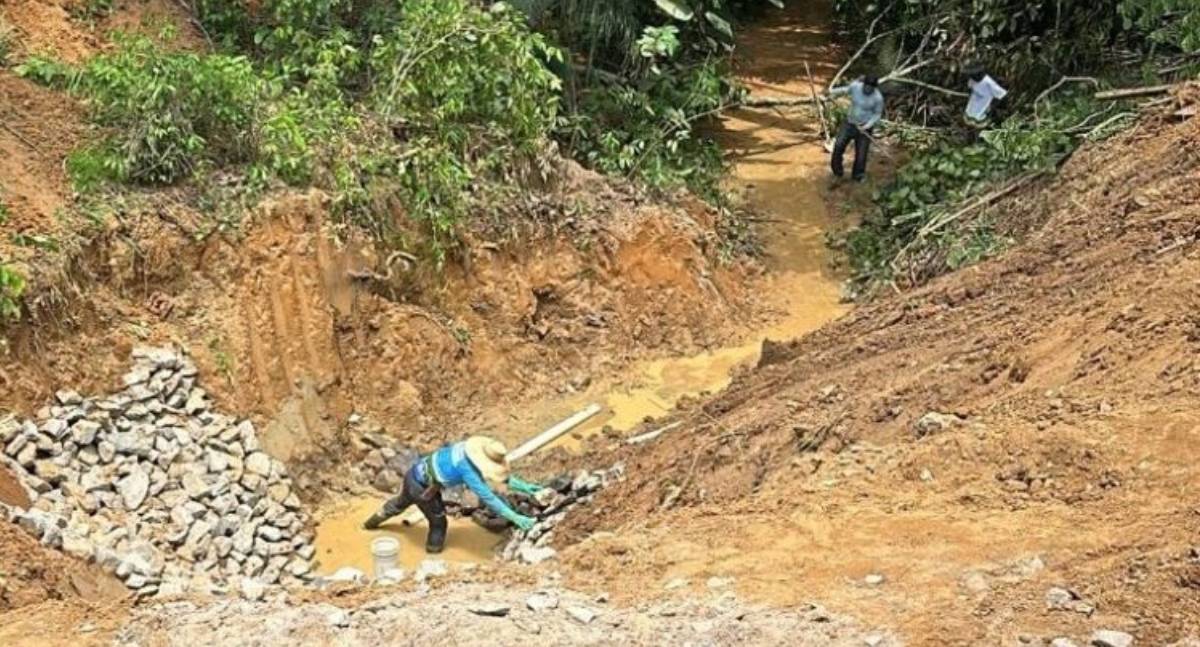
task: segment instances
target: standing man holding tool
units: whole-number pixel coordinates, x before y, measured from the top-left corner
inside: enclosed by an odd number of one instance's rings
[[[497,440],[483,436],[473,436],[463,441],[445,446],[418,459],[406,473],[401,493],[390,499],[363,524],[366,530],[375,530],[388,519],[400,514],[414,503],[426,518],[429,524],[426,546],[427,553],[440,553],[444,547],[448,525],[442,493],[443,488],[464,485],[477,495],[484,505],[522,530],[529,530],[536,520],[517,512],[488,486],[487,481],[499,484],[509,481],[510,487],[524,491],[533,486],[515,477],[510,478],[507,462],[507,448]]]
[[[849,112],[837,135],[833,148],[831,162],[831,170],[838,179],[844,176],[843,160],[846,148],[852,139],[855,145],[855,157],[852,169],[852,179],[859,182],[865,179],[868,156],[872,139],[870,131],[882,117],[884,106],[883,96],[878,87],[879,81],[875,75],[866,75],[846,86],[836,87],[829,90],[829,96],[849,95],[851,104]]]

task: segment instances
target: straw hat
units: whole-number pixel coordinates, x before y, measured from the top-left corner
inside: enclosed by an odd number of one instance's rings
[[[465,449],[467,457],[480,472],[485,479],[497,483],[503,483],[507,478],[509,472],[506,458],[507,450],[504,444],[497,440],[486,436],[471,436],[465,442]]]

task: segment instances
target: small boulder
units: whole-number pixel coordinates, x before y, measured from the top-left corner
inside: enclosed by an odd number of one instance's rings
[[[554,609],[558,607],[559,601],[557,596],[548,592],[538,592],[527,597],[525,602],[527,607],[532,611],[537,612],[542,612]]]
[[[124,478],[119,481],[117,487],[127,510],[133,511],[138,509],[146,499],[149,490],[150,480],[146,473],[140,469],[135,469]]]
[[[931,411],[925,414],[914,423],[914,431],[918,437],[923,437],[943,431],[947,430],[961,423],[962,419],[958,416],[954,414],[948,414]]]
[[[468,608],[470,612],[480,616],[497,617],[505,617],[510,613],[511,607],[507,604],[492,602],[479,602]]]
[[[266,590],[266,585],[260,581],[256,579],[248,577],[244,577],[241,581],[240,591],[241,597],[247,600],[254,601],[260,600],[264,597]]]
[[[1093,647],[1131,647],[1134,643],[1134,636],[1125,632],[1113,630],[1096,630],[1091,637],[1091,643]]]
[[[590,623],[597,617],[597,613],[593,610],[585,607],[572,606],[565,609],[568,615],[581,624],[585,625]]]

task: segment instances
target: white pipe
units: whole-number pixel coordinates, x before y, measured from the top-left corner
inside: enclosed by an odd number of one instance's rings
[[[536,451],[592,417],[601,411],[602,407],[598,404],[591,404],[586,408],[563,420],[530,439],[515,449],[508,452],[507,461],[512,463]]]

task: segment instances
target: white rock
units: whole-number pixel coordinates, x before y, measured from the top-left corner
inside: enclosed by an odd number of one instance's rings
[[[89,420],[79,420],[71,428],[71,437],[78,445],[83,446],[92,444],[101,428],[99,423]]]
[[[876,573],[872,573],[867,575],[864,579],[864,583],[870,586],[877,586],[883,584],[886,580],[885,576],[881,574]]]
[[[584,607],[573,606],[565,608],[566,612],[574,619],[582,624],[589,624],[597,617],[597,613],[591,609]]]
[[[525,602],[527,607],[532,611],[539,613],[557,608],[559,604],[558,597],[552,593],[546,592],[538,592],[527,597]]]
[[[418,566],[414,575],[414,580],[419,583],[431,578],[444,576],[449,572],[446,564],[443,560],[433,559],[424,559]]]
[[[190,472],[183,475],[181,481],[183,486],[189,497],[196,499],[201,499],[208,495],[211,490],[209,483],[201,476],[193,472]]]
[[[341,628],[350,626],[350,616],[348,612],[342,609],[335,609],[327,614],[326,619],[331,626]]]
[[[148,493],[150,482],[149,477],[140,469],[135,469],[118,483],[118,489],[127,510],[134,511],[138,509],[145,500]]]
[[[557,551],[551,547],[545,546],[531,546],[526,544],[521,546],[518,552],[519,559],[528,564],[537,564],[556,557]]]
[[[329,576],[324,579],[330,582],[340,582],[360,584],[365,580],[365,574],[361,571],[352,567],[342,567]]]
[[[244,462],[246,472],[263,477],[269,476],[271,471],[271,460],[269,456],[262,452],[254,452],[247,455]]]
[[[264,597],[267,588],[265,584],[256,579],[248,577],[243,577],[241,581],[240,588],[241,597],[247,600],[255,601],[260,600]]]

